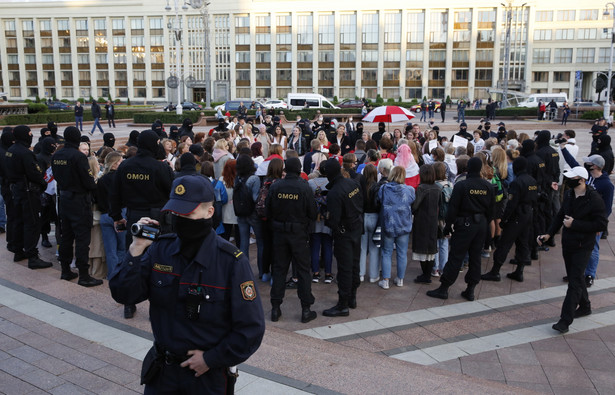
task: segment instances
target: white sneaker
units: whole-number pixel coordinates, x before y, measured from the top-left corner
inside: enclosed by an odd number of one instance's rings
[[[380,279],[380,277],[375,277],[377,278],[370,278],[370,283],[375,283],[379,281]]]
[[[380,281],[379,280],[378,284],[381,288],[385,289],[389,289],[389,280],[384,279]]]
[[[395,285],[399,286],[397,287],[402,287],[403,285],[403,279],[397,278],[397,276],[394,280]]]
[[[431,275],[433,277],[439,277],[440,275],[439,271],[437,269],[433,269]]]
[[[360,282],[364,282],[364,277],[362,274],[360,277]]]

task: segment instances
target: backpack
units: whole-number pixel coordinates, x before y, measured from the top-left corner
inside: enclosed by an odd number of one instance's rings
[[[317,208],[317,221],[320,221],[328,219],[327,200],[327,190],[323,190],[321,186],[317,185],[314,193],[314,197],[316,202]]]
[[[270,187],[276,180],[271,181],[265,181],[261,187],[259,191],[258,197],[255,206],[256,212],[259,217],[266,220],[266,205],[265,205],[268,194]]]
[[[503,184],[499,176],[499,173],[495,167],[494,168],[494,175],[491,181],[491,182],[495,187],[495,196],[496,194],[495,200],[496,202],[500,202],[505,199],[506,199],[506,192],[504,188]]]
[[[251,193],[248,189],[246,185],[246,181],[238,177],[235,183],[233,195],[233,205],[236,216],[241,217],[247,217],[251,215],[254,211],[255,203],[252,199]]]
[[[214,214],[212,218],[213,224],[213,229],[217,229],[219,225],[222,221],[222,209],[223,205],[222,202],[222,198],[220,190],[216,188],[219,181],[215,180],[213,183],[215,199],[214,204]]]

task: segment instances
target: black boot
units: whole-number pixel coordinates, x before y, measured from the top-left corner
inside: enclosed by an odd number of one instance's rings
[[[279,305],[274,305],[273,307],[272,305],[271,317],[271,321],[273,322],[277,322],[281,316],[282,314],[281,310]]]
[[[494,261],[494,263],[492,269],[488,272],[482,275],[481,276],[481,280],[490,281],[497,281],[497,282],[501,281],[501,277],[499,272],[501,268],[502,264]]]
[[[33,269],[37,269],[48,268],[53,266],[51,262],[45,261],[41,259],[37,254],[36,256],[28,258],[28,268]]]
[[[18,262],[27,259],[27,257],[24,251],[23,250],[15,252],[13,261],[16,262]]]
[[[414,280],[415,283],[424,284],[431,284],[432,280],[431,279],[431,268],[427,269],[429,267],[433,266],[433,264],[429,265],[429,263],[425,261],[421,261],[420,263],[422,271],[422,274],[416,277]]]
[[[466,290],[461,293],[461,296],[468,300],[469,301],[474,301],[475,299],[474,291],[476,284],[468,284]]]
[[[449,286],[442,283],[441,284],[438,288],[433,290],[427,291],[427,296],[428,296],[441,299],[448,299],[448,290]]]
[[[79,276],[78,285],[80,285],[86,287],[92,287],[100,285],[104,284],[102,280],[96,279],[90,276],[86,268],[85,270],[80,269],[79,272]]]
[[[125,319],[129,319],[133,318],[136,311],[136,305],[132,304],[133,305],[124,305],[124,317]]]
[[[329,317],[334,317],[349,316],[349,311],[348,306],[345,305],[340,302],[338,302],[338,304],[328,309],[323,311],[322,315]]]
[[[509,273],[507,275],[508,278],[515,280],[519,282],[523,282],[524,280],[523,275],[524,265],[522,264],[518,264],[516,269],[515,272]]]
[[[317,317],[317,313],[315,311],[311,311],[309,307],[303,307],[302,310],[301,323],[305,323],[309,322],[313,320]]]
[[[46,234],[42,234],[41,237],[42,238],[41,245],[46,248],[51,248],[52,246],[50,242],[49,243],[48,235]]]
[[[356,309],[357,307],[357,303],[356,294],[357,290],[355,289],[351,292],[351,296],[348,302],[348,307],[352,309]]]
[[[78,277],[78,274],[73,272],[72,271],[70,267],[70,263],[66,263],[66,264],[61,262],[61,279],[63,280],[70,281]]]

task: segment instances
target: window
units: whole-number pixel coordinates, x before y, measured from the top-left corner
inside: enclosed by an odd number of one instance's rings
[[[114,63],[117,64],[126,64],[126,54],[115,53],[114,56]]]
[[[446,43],[447,39],[448,19],[448,12],[431,12],[430,33],[430,43]]]
[[[292,62],[292,52],[288,51],[278,51],[276,54],[276,61],[279,62]]]
[[[471,11],[456,11],[454,15],[454,22],[457,23],[471,23],[472,19],[472,15]]]
[[[582,40],[595,40],[597,36],[597,32],[595,28],[581,28],[583,29],[578,29],[577,34],[577,39]]]
[[[277,33],[276,36],[276,44],[283,44],[290,45],[292,42],[292,37],[291,33]]]
[[[33,31],[34,29],[34,22],[31,20],[26,20],[22,21],[22,27],[23,31]]]
[[[340,70],[340,80],[343,81],[351,81],[355,80],[356,75],[355,70]]]
[[[334,79],[334,70],[319,70],[318,73],[318,79],[322,81],[333,81]]]
[[[312,70],[298,70],[297,75],[297,79],[300,81],[311,81],[312,79]]]
[[[79,71],[79,80],[84,81],[90,80],[90,72],[88,71]]]
[[[394,50],[385,50],[384,53],[384,61],[387,62],[399,62],[401,59],[401,55],[400,50],[396,49]]]
[[[127,79],[127,75],[128,75],[126,71],[115,71],[115,80],[122,81],[126,81]]]
[[[276,72],[276,78],[277,80],[290,81],[292,77],[292,75],[291,70],[278,69]]]
[[[290,27],[292,24],[292,17],[289,15],[277,15],[276,18],[276,25],[279,27]]]
[[[423,60],[423,50],[407,50],[407,54],[406,59],[408,61],[418,62],[422,62]]]
[[[42,31],[50,31],[51,29],[51,21],[49,20],[40,20],[39,24],[41,32]]]
[[[334,42],[335,25],[334,24],[334,15],[319,15],[319,44],[333,44]]]
[[[114,36],[112,40],[113,42],[113,46],[116,47],[125,47],[126,43],[125,42],[125,36]]]
[[[53,64],[54,62],[53,55],[49,54],[43,54],[42,57],[42,63],[45,64]]]
[[[492,69],[476,69],[475,74],[475,79],[478,80],[484,81],[488,81],[492,80]]]
[[[481,23],[491,23],[495,22],[496,15],[496,11],[494,10],[491,10],[487,11],[479,11],[478,14],[478,22]]]
[[[15,21],[13,20],[8,20],[4,22],[5,30],[6,31],[14,32],[16,29]]]
[[[73,75],[71,71],[62,71],[61,73],[61,77],[62,81],[72,81]]]
[[[422,12],[418,13],[408,13],[407,18],[407,42],[412,43],[422,43],[424,40],[424,24],[425,14]]]
[[[538,29],[534,31],[534,41],[552,40],[552,30],[550,29]]]
[[[431,70],[430,70],[432,78],[430,79],[435,80],[444,80],[445,78],[445,70],[443,69],[433,69]]]
[[[554,72],[554,82],[569,82],[570,80],[570,72]]]
[[[340,51],[340,62],[355,62],[356,60],[356,52],[354,51]]]
[[[25,63],[28,64],[36,64],[36,56],[34,55],[30,55],[26,54],[25,57]]]
[[[556,32],[556,40],[573,40],[574,38],[574,29],[557,29]]]
[[[548,73],[546,72],[533,72],[533,81],[536,82],[547,82],[548,80]]]
[[[17,48],[17,39],[15,38],[7,38],[7,48]]]
[[[611,49],[609,48],[600,48],[599,51],[598,63],[609,63],[609,59],[611,51]]]
[[[163,40],[163,36],[161,35],[151,35],[150,38],[150,45],[153,46],[163,46],[164,41]]]
[[[557,12],[557,20],[560,21],[574,21],[575,19],[575,10],[560,10],[558,11]]]
[[[75,26],[76,30],[88,30],[88,20],[86,19],[78,19],[76,20],[75,21]]]
[[[313,60],[313,53],[310,51],[298,51],[297,54],[297,62],[310,62],[310,64]]]
[[[577,49],[577,53],[576,62],[579,63],[592,63],[594,62],[595,54],[595,48],[579,48]]]
[[[536,14],[536,22],[549,22],[553,21],[553,11],[537,11]]]
[[[542,64],[551,62],[550,61],[550,49],[546,49],[543,48],[539,49],[534,49],[533,52],[533,63],[540,63]]]
[[[558,48],[554,50],[554,63],[571,63],[572,61],[572,49],[570,48]]]
[[[398,81],[400,76],[399,73],[399,69],[385,69],[383,72],[383,80],[390,81]]]
[[[469,51],[467,50],[453,50],[452,58],[453,62],[469,62]]]
[[[250,21],[248,16],[236,16],[235,19],[235,27],[238,28],[243,28],[243,27],[247,28],[251,25],[249,23]]]
[[[7,55],[7,63],[10,64],[19,64],[19,60],[18,55]]]
[[[238,45],[250,45],[250,34],[236,34],[235,38],[236,38],[235,44]]]
[[[580,10],[579,20],[581,21],[594,20],[598,20],[598,12],[597,8],[592,10]]]
[[[143,18],[134,18],[130,20],[131,24],[131,29],[134,30],[143,30],[144,28],[144,22]]]
[[[71,64],[72,62],[71,55],[69,54],[60,54],[60,64]]]
[[[270,33],[257,33],[255,37],[255,44],[258,45],[270,45],[271,43],[271,37]]]
[[[444,62],[446,59],[446,51],[444,50],[431,50],[433,51],[429,51],[429,59],[430,61],[439,62]]]
[[[106,19],[95,19],[94,22],[94,29],[97,30],[106,30]]]
[[[125,22],[123,18],[121,19],[112,19],[112,29],[115,30],[125,30]]]
[[[151,78],[153,81],[164,80],[164,72],[162,71],[152,71],[151,74]]]
[[[69,37],[60,37],[58,38],[59,42],[59,47],[66,48],[70,48],[71,44],[71,41]]]
[[[108,81],[109,79],[109,72],[107,71],[98,71],[97,70],[96,75],[97,80],[102,81]]]
[[[249,63],[250,61],[250,52],[246,51],[239,51],[241,52],[236,52],[236,62],[239,63]]]
[[[319,62],[333,62],[334,60],[334,51],[325,51],[321,50],[320,52],[319,50]]]
[[[298,27],[297,28],[297,44],[302,45],[309,45],[313,44],[313,19],[312,15],[298,15],[297,18]]]
[[[452,70],[454,71],[453,78],[455,80],[464,80],[462,81],[468,80],[468,70],[464,70]]]
[[[602,28],[604,29],[599,29],[600,35],[600,39],[608,39],[610,40],[612,36],[612,28]]]
[[[378,51],[374,50],[363,50],[362,53],[362,59],[360,59],[364,62],[377,62],[379,58],[378,53]]]
[[[271,60],[271,52],[267,51],[262,51],[264,52],[256,52],[255,55],[255,61],[258,63],[269,63]]]
[[[363,14],[362,39],[363,44],[374,44],[378,43],[379,27],[378,14]]]
[[[480,42],[493,42],[495,38],[495,31],[493,30],[479,30],[478,32],[477,41]]]
[[[163,29],[163,19],[161,18],[150,18],[149,21],[149,26],[151,30],[158,29]]]
[[[411,81],[422,81],[422,69],[407,69],[406,72],[406,80]]]
[[[366,80],[373,81],[377,80],[377,70],[367,69],[369,70],[362,70],[362,80]]]
[[[78,54],[77,56],[78,64],[89,64],[89,54]]]
[[[477,50],[476,53],[476,61],[486,62],[493,61],[493,50]]]
[[[266,81],[270,81],[271,79],[271,71],[269,70],[256,70],[256,80]]]
[[[86,48],[89,47],[89,37],[77,37],[77,46],[82,48]]]
[[[357,28],[356,14],[342,14],[340,17],[340,42],[343,44],[355,44],[356,42]]]
[[[385,43],[401,43],[401,13],[386,13],[385,16],[384,35],[384,39]]]

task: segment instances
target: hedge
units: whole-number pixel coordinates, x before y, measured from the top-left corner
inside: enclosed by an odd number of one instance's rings
[[[158,112],[136,113],[133,117],[134,123],[145,124],[151,124],[157,120],[161,120],[164,124],[182,124],[184,119],[189,118],[194,122],[197,122],[199,118],[201,111],[185,111],[182,115],[178,115],[174,112]],[[211,115],[215,114],[214,111]]]
[[[599,110],[594,110],[592,111],[586,111],[582,114],[581,119],[587,119],[594,120],[603,117],[603,111]]]
[[[496,116],[536,116],[537,112],[537,108],[513,107],[503,109],[496,109]],[[465,109],[465,116],[485,116],[486,114],[484,109],[475,110],[471,110]],[[449,110],[452,111],[456,111],[456,108]]]
[[[72,110],[67,112],[54,112],[17,115],[7,115],[0,119],[0,125],[18,125],[23,124],[27,125],[32,124],[45,124],[51,121],[54,121],[60,123],[74,122],[75,118]],[[132,119],[135,114],[144,112],[143,108],[138,110],[120,110],[116,111],[115,119]],[[93,121],[92,114],[88,111],[84,111],[84,121]],[[164,114],[162,113],[154,113],[157,114]]]

